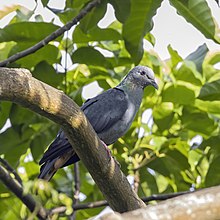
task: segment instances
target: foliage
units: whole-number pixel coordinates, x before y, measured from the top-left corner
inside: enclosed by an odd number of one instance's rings
[[[150,66],[156,74],[160,89],[156,92],[151,88],[147,88],[140,110],[131,128],[124,137],[110,147],[113,154],[120,163],[124,173],[140,180],[138,191],[139,196],[147,196],[157,193],[164,193],[195,189],[216,185],[220,183],[220,178],[218,164],[220,153],[219,143],[220,137],[220,70],[216,68],[216,64],[220,62],[220,52],[209,51],[205,44],[184,59],[169,45],[170,60],[162,61],[156,53],[151,51],[143,51],[143,39],[148,40],[154,45],[154,37],[150,32],[153,24],[152,17],[157,13],[162,1],[130,0],[122,1],[111,0],[104,1],[80,22],[67,37],[60,37],[42,49],[31,55],[16,61],[10,65],[30,69],[35,77],[57,88],[61,89],[80,105],[85,101],[81,94],[85,86],[96,80],[101,88],[105,90],[116,85],[122,78],[134,65],[139,64]],[[47,208],[63,205],[67,206],[66,216],[72,212],[71,206],[74,192],[74,178],[72,166],[60,170],[54,177],[50,184],[43,184],[36,181],[39,170],[38,162],[44,151],[55,136],[58,129],[57,125],[46,119],[14,104],[7,102],[0,102],[0,129],[4,126],[8,118],[12,126],[0,133],[0,153],[18,172],[23,180],[26,191],[34,193],[38,191],[36,198]],[[55,24],[46,22],[39,16],[33,17],[34,11],[29,11],[21,7],[17,6],[0,12],[0,16],[4,17],[14,9],[16,14],[9,24],[4,28],[0,30],[0,59],[2,60],[37,43],[57,28]],[[218,34],[218,27],[205,0],[170,0],[171,6],[176,8],[177,12],[193,25],[206,37],[220,44]],[[0,219],[8,219],[25,218],[30,214],[21,202],[8,190],[0,184]],[[104,199],[84,166],[80,162],[80,176],[82,199],[84,203]],[[67,0],[64,10],[47,9],[54,12],[61,22],[65,23],[78,13],[89,0],[79,0],[73,1]],[[117,20],[105,28],[99,28],[98,23],[106,13],[106,5],[107,1],[114,7]],[[84,219],[93,216],[101,211],[99,209],[77,211],[77,218]],[[49,1],[45,0],[41,2],[46,8]],[[67,67],[67,62],[63,61],[68,58],[70,61]]]

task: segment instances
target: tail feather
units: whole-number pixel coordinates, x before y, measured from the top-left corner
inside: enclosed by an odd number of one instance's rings
[[[65,165],[71,158],[75,153],[72,151],[73,152],[68,152],[61,156],[47,161],[41,166],[40,173],[38,177],[38,178],[43,179],[49,181],[57,171],[57,170]]]

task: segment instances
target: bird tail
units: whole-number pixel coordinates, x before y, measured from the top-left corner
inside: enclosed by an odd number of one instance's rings
[[[50,180],[57,171],[60,168],[64,167],[70,160],[71,162],[71,158],[73,155],[72,151],[71,153],[67,153],[61,156],[51,160],[47,160],[41,167],[39,176],[38,177],[39,179],[43,179],[47,181],[51,181]],[[78,159],[78,156],[77,157]]]
[[[43,164],[40,169],[40,173],[38,177],[39,179],[43,179],[47,181],[51,181],[50,180],[56,172],[58,170],[54,168],[56,167],[54,166],[57,159],[57,158],[53,159],[52,161],[48,161]]]

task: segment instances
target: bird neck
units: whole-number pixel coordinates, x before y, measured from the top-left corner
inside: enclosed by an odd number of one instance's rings
[[[117,88],[118,88],[124,91],[125,93],[128,97],[130,101],[134,104],[135,104],[135,106],[139,108],[140,105],[142,100],[144,90],[143,89],[143,88],[133,83],[128,81],[129,82],[123,83],[123,82],[118,85]]]

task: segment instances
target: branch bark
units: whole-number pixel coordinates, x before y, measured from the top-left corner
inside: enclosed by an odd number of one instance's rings
[[[40,114],[48,118],[61,125],[71,144],[78,155],[87,168],[96,183],[108,202],[112,209],[118,212],[124,212],[136,209],[145,206],[144,202],[138,197],[131,187],[127,179],[121,171],[118,165],[113,158],[109,158],[108,153],[83,113],[77,105],[68,97],[62,92],[36,79],[34,79],[29,71],[24,69],[18,69],[0,68],[0,99],[14,102],[30,109],[35,112]]]
[[[219,219],[220,214],[220,185],[215,187],[208,188],[201,190],[185,195],[162,202],[157,205],[152,205],[147,207],[122,214],[115,213],[106,215],[98,219],[100,220],[128,220],[126,219],[133,220],[171,220],[169,219],[176,220],[192,220],[196,219],[203,220],[210,220]]]
[[[13,55],[7,59],[1,62],[0,63],[0,67],[2,67],[6,66],[11,63],[19,59],[35,52],[46,45],[51,41],[62,35],[65,31],[69,30],[71,27],[75,25],[96,6],[102,1],[100,0],[93,0],[86,5],[73,20],[69,22],[65,25],[58,29],[42,40],[33,46],[25,50]]]

